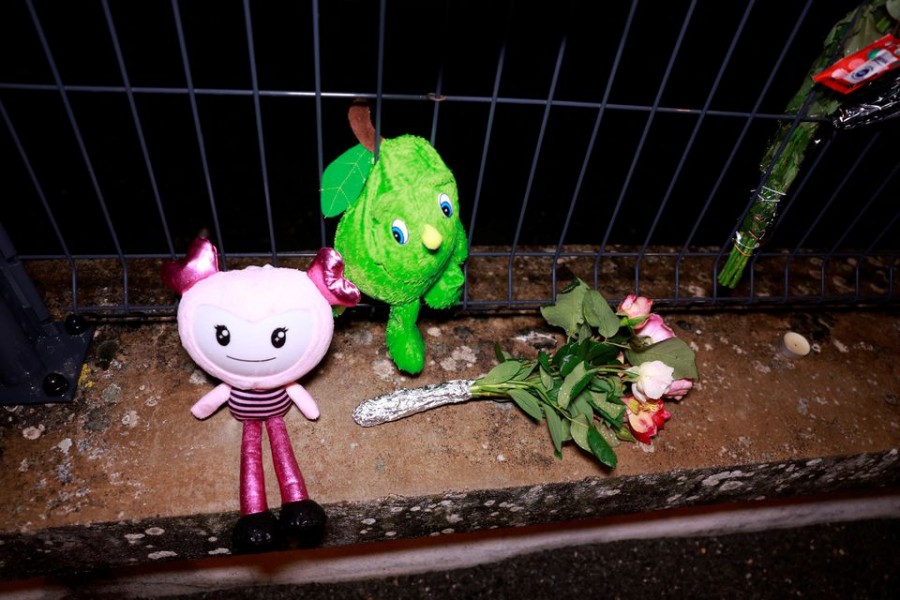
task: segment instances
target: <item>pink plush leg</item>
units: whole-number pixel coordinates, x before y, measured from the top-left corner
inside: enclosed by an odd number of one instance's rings
[[[242,516],[267,511],[268,509],[265,492],[264,475],[262,464],[262,422],[249,420],[243,422],[240,477],[240,512]]]
[[[266,426],[271,446],[275,472],[278,479],[283,504],[308,499],[308,494],[303,477],[295,457],[285,424],[281,417],[274,417],[266,420]]]

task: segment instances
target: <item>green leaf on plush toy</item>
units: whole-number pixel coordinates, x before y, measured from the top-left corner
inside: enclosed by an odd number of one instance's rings
[[[321,208],[325,217],[331,217],[339,215],[359,197],[372,166],[373,153],[360,144],[358,144],[345,152],[327,166],[322,177]]]

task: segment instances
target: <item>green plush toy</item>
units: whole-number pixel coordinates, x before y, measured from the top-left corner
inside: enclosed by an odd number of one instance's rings
[[[460,219],[456,182],[452,173],[428,141],[417,136],[407,135],[380,140],[378,162],[374,162],[375,134],[366,104],[354,103],[350,110],[350,125],[360,142],[329,165],[323,175],[321,200],[323,213],[327,218],[342,214],[335,233],[334,247],[344,257],[346,277],[368,296],[389,304],[390,312],[385,333],[388,352],[398,368],[411,374],[422,372],[426,345],[416,323],[422,300],[430,307],[440,309],[452,307],[459,299],[464,281],[461,265],[467,258],[467,236]]]

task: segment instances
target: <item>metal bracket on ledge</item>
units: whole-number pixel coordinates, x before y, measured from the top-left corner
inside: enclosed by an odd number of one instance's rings
[[[63,322],[53,321],[42,299],[27,274],[5,229],[0,225],[0,339],[0,405],[6,406],[72,402],[93,329],[82,316],[71,314]]]

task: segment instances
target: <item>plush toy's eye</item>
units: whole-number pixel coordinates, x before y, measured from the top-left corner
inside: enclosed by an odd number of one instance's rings
[[[450,217],[453,213],[453,208],[449,196],[445,193],[440,193],[438,197],[438,202],[441,210],[446,217]]]
[[[271,342],[274,348],[280,348],[284,346],[286,342],[287,335],[287,328],[281,327],[273,330],[271,337]]]
[[[391,230],[393,237],[398,244],[405,245],[409,238],[407,227],[404,221],[400,219],[395,219],[392,223]]]
[[[216,339],[219,345],[223,346],[227,346],[230,342],[231,339],[230,332],[225,325],[216,325],[215,329],[216,331]]]

